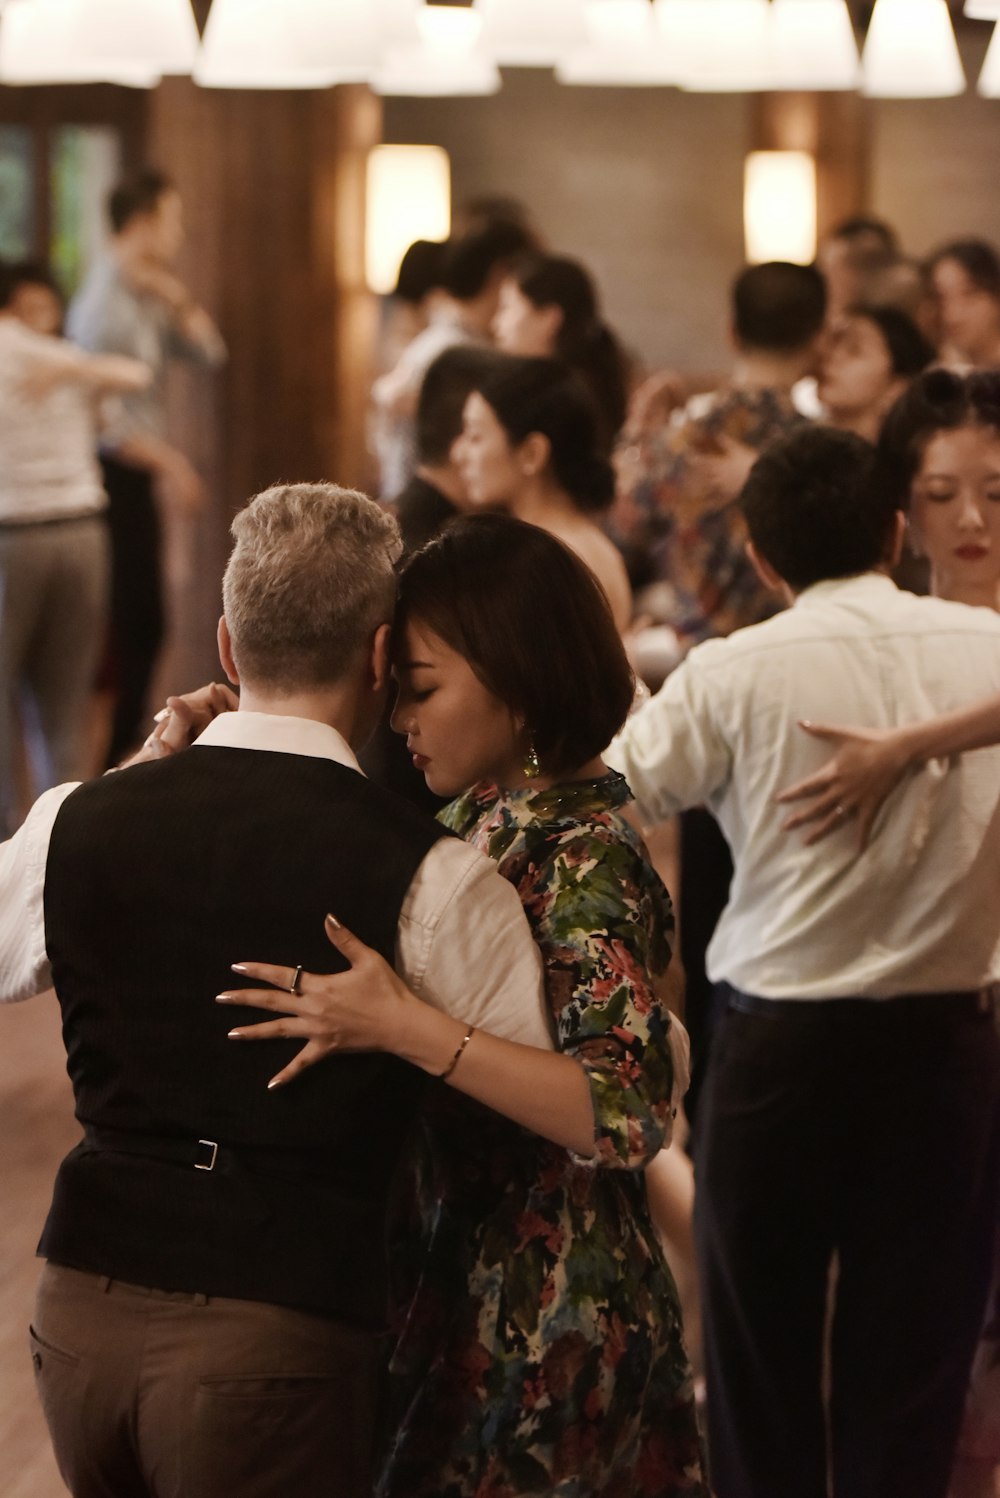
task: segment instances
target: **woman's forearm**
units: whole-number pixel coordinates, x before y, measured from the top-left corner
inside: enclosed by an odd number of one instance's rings
[[[583,1068],[572,1057],[509,1041],[476,1029],[464,1047],[447,1079],[448,1085],[528,1129],[581,1156],[590,1157],[595,1153],[595,1124],[589,1084]],[[462,1044],[468,1026],[418,1001],[408,1004],[403,1019],[392,1027],[391,1051],[435,1076],[443,1073]]]
[[[930,759],[966,752],[1000,743],[1000,695],[994,695],[963,709],[908,726],[903,732],[903,746],[911,765],[921,765]]]

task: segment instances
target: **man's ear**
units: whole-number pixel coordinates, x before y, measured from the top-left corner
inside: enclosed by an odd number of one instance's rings
[[[762,583],[772,591],[783,593],[787,586],[784,581],[773,567],[757,550],[752,541],[747,540],[745,544],[745,552]]]
[[[220,663],[226,676],[234,687],[238,687],[240,682],[239,673],[232,652],[232,644],[227,622],[224,615],[219,619],[217,631],[217,640]]]
[[[391,626],[387,623],[378,627],[372,639],[371,654],[371,668],[373,685],[376,691],[380,691],[388,685],[391,672]]]

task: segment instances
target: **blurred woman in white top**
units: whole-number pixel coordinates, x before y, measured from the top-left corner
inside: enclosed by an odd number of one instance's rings
[[[9,836],[19,821],[15,772],[19,720],[23,725],[35,793],[81,775],[81,725],[105,627],[108,587],[108,547],[104,515],[106,500],[96,457],[99,399],[104,394],[142,389],[151,380],[147,367],[129,358],[87,355],[58,335],[63,308],[57,288],[44,267],[23,264],[0,268],[0,835]]]

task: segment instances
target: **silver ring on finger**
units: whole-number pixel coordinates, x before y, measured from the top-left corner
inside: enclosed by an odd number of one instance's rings
[[[293,977],[288,989],[290,993],[296,996],[301,996],[300,982],[303,970],[303,966],[300,964],[295,968]]]

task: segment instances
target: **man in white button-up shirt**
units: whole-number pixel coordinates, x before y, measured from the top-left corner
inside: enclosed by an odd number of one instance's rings
[[[998,1054],[990,988],[1000,976],[1000,749],[915,772],[889,800],[878,839],[860,856],[846,807],[842,831],[817,851],[782,833],[776,791],[815,768],[824,751],[796,727],[801,718],[889,726],[961,706],[1000,686],[1000,616],[900,592],[888,578],[903,523],[875,490],[871,450],[858,439],[817,427],[784,439],[758,461],[743,496],[753,555],[762,573],[793,606],[772,620],[696,648],[650,703],[630,720],[608,758],[627,775],[647,823],[703,802],[714,812],[734,854],[735,880],[707,958],[726,1010],[710,1065],[697,1148],[697,1221],[705,1298],[711,1476],[718,1498],[824,1498],[829,1460],[836,1498],[943,1498],[988,1281],[997,1180]],[[820,1389],[827,1285],[833,1259],[840,1265],[832,1327],[828,1454]]]
[[[45,795],[0,854],[0,1001],[22,999],[56,984],[83,1140],[61,1165],[40,1251],[47,1257],[32,1327],[33,1360],[60,1470],[75,1498],[126,1492],[158,1498],[269,1498],[278,1490],[312,1498],[355,1498],[368,1490],[379,1328],[384,1314],[384,1204],[392,1171],[418,1100],[421,1071],[450,1076],[473,1028],[551,1050],[540,962],[516,893],[488,859],[360,775],[354,753],[378,719],[385,690],[399,538],[396,523],[368,498],[324,484],[268,490],[236,518],[219,638],[224,667],[244,685],[239,710],[215,719],[189,752]],[[279,1094],[267,1092],[266,1077],[298,1047],[231,1046],[229,1015],[213,1003],[235,960],[252,957],[257,942],[302,971],[341,965],[322,928],[330,909],[391,959],[412,988],[438,1010],[430,1036],[402,1060],[383,1054],[343,1056]],[[493,1101],[458,1076],[454,1085]]]

